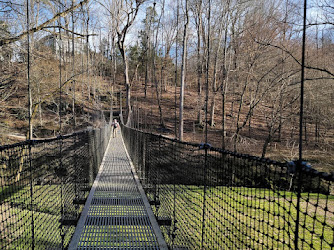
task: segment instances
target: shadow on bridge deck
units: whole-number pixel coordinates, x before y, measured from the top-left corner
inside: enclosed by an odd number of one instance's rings
[[[167,249],[167,247],[155,218],[136,174],[127,153],[119,130],[116,138],[111,138],[99,172],[91,190],[70,245],[68,249]]]

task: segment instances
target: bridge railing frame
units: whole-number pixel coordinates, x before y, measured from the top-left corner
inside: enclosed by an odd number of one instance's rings
[[[225,249],[290,248],[294,249],[315,248],[322,249],[334,247],[334,204],[333,175],[317,171],[305,162],[279,162],[268,159],[233,152],[212,147],[207,144],[198,144],[188,143],[162,136],[130,128],[123,125],[122,132],[124,140],[137,172],[165,238],[170,248],[191,249]]]
[[[0,146],[0,171],[1,175],[0,184],[0,249],[63,249],[67,247],[74,232],[76,224],[92,184],[96,176],[110,137],[110,125],[96,129],[89,129],[67,135],[63,135],[53,138],[26,141],[10,145]]]

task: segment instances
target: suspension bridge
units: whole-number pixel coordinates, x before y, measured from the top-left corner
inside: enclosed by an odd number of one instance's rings
[[[228,249],[233,248],[242,249],[277,248],[306,249],[329,249],[334,247],[334,216],[333,175],[316,171],[309,165],[297,162],[279,162],[211,147],[207,144],[192,144],[145,132],[122,125],[117,138],[110,138],[110,126],[108,124],[97,129],[89,129],[71,134],[49,139],[32,140],[0,147],[1,184],[0,189],[0,249]]]
[[[121,135],[119,135],[110,141],[108,146],[98,174],[94,183],[78,224],[69,249],[84,249],[93,247],[97,248],[128,249],[168,249],[156,220],[151,209],[142,187],[126,152]]]

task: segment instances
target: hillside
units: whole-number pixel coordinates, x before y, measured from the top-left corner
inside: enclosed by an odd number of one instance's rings
[[[159,122],[159,112],[155,88],[151,86],[148,90],[147,98],[144,97],[143,85],[137,84],[134,88],[132,98],[132,102],[137,113],[139,107],[140,128],[149,130],[156,133],[161,133],[171,137],[175,136],[175,86],[167,86],[167,92],[163,91],[161,99],[165,128],[162,128]],[[309,133],[304,141],[304,159],[320,170],[329,172],[334,171],[334,150],[333,146],[334,140],[333,130],[327,131],[323,131],[323,137],[317,141],[312,132],[313,125],[308,123],[307,128]],[[261,156],[268,130],[264,113],[269,111],[269,109],[256,112],[253,114],[250,125],[249,124],[242,130],[237,149],[238,152],[252,155]],[[295,122],[287,121],[283,126],[280,141],[277,134],[273,140],[268,146],[266,157],[281,161],[293,160],[298,158],[298,114],[295,114],[296,118],[291,120]],[[185,129],[185,140],[191,142],[199,143],[205,141],[205,128],[203,123],[201,127],[197,122],[197,116],[196,109],[198,97],[197,93],[193,88],[188,88],[185,97],[185,119],[184,123]],[[214,126],[208,125],[208,142],[215,147],[222,147],[222,122],[221,95],[216,96],[217,109],[215,113],[215,122]],[[226,104],[227,114],[225,124],[225,140],[226,150],[233,150],[233,137],[235,129],[235,123],[236,115],[231,111],[232,99],[228,98]],[[176,91],[177,95],[177,113],[176,111],[177,122],[179,119],[179,86]],[[246,116],[246,110],[241,114],[242,118]],[[203,111],[203,119],[205,119],[205,115]],[[207,119],[210,120],[210,114]]]
[[[57,136],[59,134],[64,134],[83,129],[89,126],[99,126],[100,122],[104,120],[104,114],[103,110],[110,110],[110,96],[108,88],[109,83],[98,76],[89,76],[82,74],[74,81],[68,80],[70,74],[66,68],[66,64],[62,69],[63,77],[61,81],[62,85],[60,92],[59,70],[57,61],[53,56],[48,56],[41,60],[37,61],[32,70],[32,112],[33,138],[41,138]],[[26,79],[26,72],[24,64],[14,63],[9,67],[5,67],[9,70],[1,77],[9,79],[0,90],[3,98],[1,103],[0,112],[0,143],[1,145],[14,143],[18,141],[25,140],[28,132],[28,89]],[[73,110],[75,113],[75,123],[73,117]],[[75,102],[75,109],[73,109],[73,102]],[[74,85],[75,91],[72,90]]]
[[[163,2],[130,1],[125,4],[100,5],[95,3],[89,4],[86,0],[81,3],[31,2],[30,11],[21,4],[7,7],[5,2],[0,4],[4,8],[9,8],[1,21],[0,52],[0,144],[10,144],[27,138],[29,129],[28,84],[31,91],[31,104],[32,138],[43,138],[69,133],[92,126],[98,126],[109,119],[111,103],[122,97],[123,110],[133,110],[135,117],[133,125],[142,129],[194,142],[204,142],[207,133],[210,145],[242,153],[272,158],[282,161],[298,159],[299,131],[302,131],[303,158],[321,170],[334,171],[334,90],[333,86],[334,74],[334,49],[332,4],[314,7],[321,17],[306,16],[299,5],[291,2],[263,1],[199,1],[178,3],[171,1]],[[184,106],[180,100],[183,93],[184,88]],[[304,117],[300,125],[301,109]],[[211,5],[216,7],[211,13]]]

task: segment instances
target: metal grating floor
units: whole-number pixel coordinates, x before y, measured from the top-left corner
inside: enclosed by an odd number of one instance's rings
[[[116,138],[111,138],[98,175],[91,191],[71,242],[69,249],[167,249],[166,244],[163,240],[160,230],[151,210],[146,197],[130,162],[121,136],[119,130]]]

